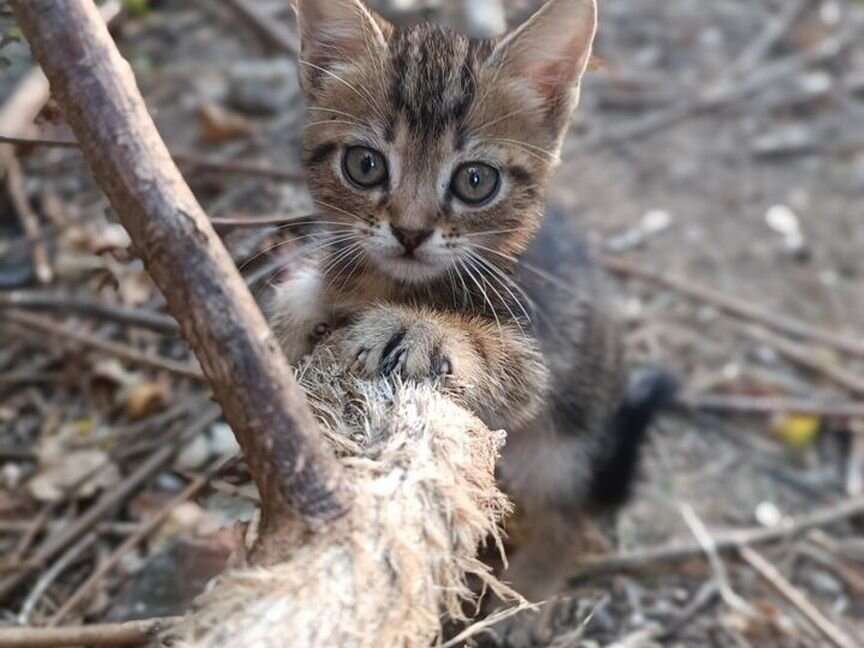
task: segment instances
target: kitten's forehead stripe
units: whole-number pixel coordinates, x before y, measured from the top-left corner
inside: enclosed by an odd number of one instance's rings
[[[410,129],[423,141],[440,137],[450,125],[464,120],[476,96],[475,70],[480,60],[478,54],[487,50],[484,44],[447,32],[439,26],[429,23],[396,33],[391,43],[391,57],[393,68],[392,102],[398,112],[403,115]]]

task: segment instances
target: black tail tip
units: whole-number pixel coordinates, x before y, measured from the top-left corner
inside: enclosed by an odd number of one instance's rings
[[[667,370],[656,367],[643,367],[634,370],[631,374],[621,402],[610,422],[605,442],[598,459],[592,482],[590,495],[592,504],[599,509],[614,509],[624,504],[629,499],[637,471],[641,447],[658,411],[672,402],[679,391],[679,380]]]

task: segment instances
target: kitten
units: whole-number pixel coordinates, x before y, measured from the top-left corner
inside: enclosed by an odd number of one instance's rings
[[[407,379],[438,380],[491,427],[509,431],[499,469],[502,484],[522,510],[531,534],[505,574],[526,597],[539,600],[556,592],[578,554],[572,523],[591,505],[620,503],[636,463],[636,449],[664,386],[653,377],[641,380],[638,391],[628,391],[617,327],[606,313],[593,272],[569,218],[553,214],[541,225],[546,190],[574,109],[596,30],[596,0],[550,0],[526,23],[500,40],[472,40],[430,23],[397,29],[356,0],[298,0],[298,20],[302,40],[301,81],[308,108],[303,140],[304,161],[315,206],[327,233],[319,244],[319,256],[278,287],[272,307],[272,322],[292,363],[308,352],[327,329],[337,329],[345,363],[364,376],[398,374]]]

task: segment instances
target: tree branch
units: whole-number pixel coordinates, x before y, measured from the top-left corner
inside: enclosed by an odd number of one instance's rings
[[[128,63],[120,55],[92,0],[11,0],[15,16],[51,84],[52,93],[62,108],[100,185],[113,206],[201,364],[228,421],[236,433],[262,496],[262,538],[265,542],[256,560],[269,563],[266,539],[289,521],[302,522],[306,530],[314,530],[323,522],[342,515],[349,507],[340,466],[317,432],[317,425],[272,333],[204,213],[178,171],[145,106]]]

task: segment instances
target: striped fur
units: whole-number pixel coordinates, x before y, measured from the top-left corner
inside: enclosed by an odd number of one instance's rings
[[[298,17],[302,39],[302,81],[308,105],[303,154],[312,194],[326,231],[316,261],[277,290],[273,321],[294,361],[311,349],[324,325],[337,335],[348,366],[365,375],[397,373],[408,379],[439,380],[488,424],[507,428],[511,438],[500,465],[501,480],[527,514],[539,516],[535,529],[549,528],[584,509],[606,430],[621,396],[622,362],[616,329],[607,317],[589,265],[578,250],[578,236],[566,218],[549,220],[538,237],[547,184],[555,167],[591,48],[596,23],[594,0],[551,0],[527,23],[501,40],[474,41],[431,23],[397,29],[355,0],[299,0]],[[470,206],[451,191],[450,176],[464,162],[482,162],[500,170],[500,191],[484,205]],[[536,550],[515,558],[513,574],[526,595],[547,597],[559,584],[563,569],[537,575],[531,567],[542,553],[552,551],[566,561],[567,550],[546,538],[535,539]],[[379,187],[361,189],[346,176],[342,156],[354,145],[375,149],[385,158],[389,175]],[[412,254],[401,249],[393,230],[424,233],[425,238]]]

